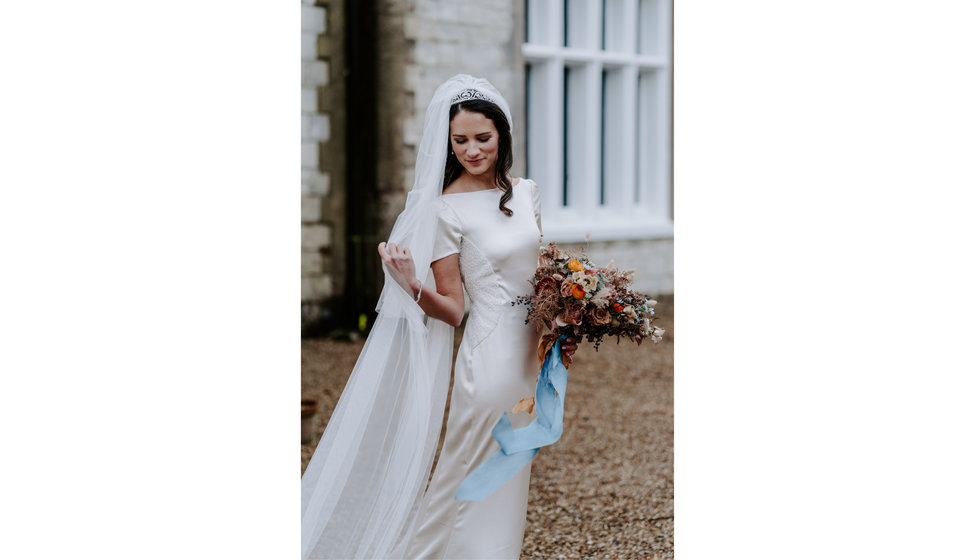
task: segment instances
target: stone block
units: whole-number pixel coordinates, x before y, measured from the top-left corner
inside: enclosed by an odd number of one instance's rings
[[[327,80],[328,67],[326,62],[321,60],[317,60],[312,62],[306,61],[302,62],[301,75],[301,86],[305,88],[308,87],[314,87],[326,84]]]
[[[316,34],[321,33],[326,30],[326,20],[324,8],[303,4],[301,7],[301,31],[307,34],[307,32]]]
[[[415,47],[414,52],[414,59],[417,64],[429,67],[438,63],[439,61],[439,45],[433,42],[418,42]]]
[[[405,15],[403,22],[403,32],[406,39],[413,40],[418,38],[420,26],[420,20],[416,17],[412,15]]]
[[[314,223],[321,220],[322,206],[322,199],[319,197],[302,197],[301,204],[301,218],[303,223]]]
[[[301,61],[313,61],[317,59],[317,41],[318,35],[314,33],[301,33]]]
[[[317,142],[313,141],[305,141],[301,143],[301,168],[315,170],[319,168],[319,163]]]
[[[329,226],[320,224],[314,225],[302,225],[302,236],[301,246],[303,250],[318,250],[323,247],[330,246],[330,230]]]
[[[302,195],[307,196],[317,196],[324,197],[328,194],[330,185],[330,175],[327,173],[321,173],[311,170],[306,169],[301,171],[302,177],[301,181],[302,187]]]
[[[301,88],[301,111],[305,113],[315,113],[317,110],[317,96],[315,88]]]
[[[301,251],[301,273],[302,277],[315,277],[323,274],[323,258],[319,251]]]
[[[470,58],[469,50],[461,44],[455,43],[442,43],[437,46],[437,61],[441,64],[452,65],[465,63],[465,58]],[[482,51],[481,58],[488,55],[493,51]]]
[[[405,193],[409,191],[413,188],[415,179],[414,175],[414,165],[413,167],[406,168],[404,174],[404,187]]]
[[[312,121],[313,115],[308,113],[303,113],[301,116],[301,139],[304,141],[310,140],[314,140],[314,138],[311,138],[312,125]]]
[[[320,114],[312,115],[311,121],[310,136],[311,139],[324,141],[330,139],[330,134],[329,119],[327,115]]]
[[[319,276],[315,277],[303,278],[301,282],[301,299],[305,301],[324,299],[332,296],[334,291],[332,281],[328,276]]]

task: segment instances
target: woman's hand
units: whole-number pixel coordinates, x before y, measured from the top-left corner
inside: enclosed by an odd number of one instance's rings
[[[566,367],[572,363],[572,356],[578,348],[577,343],[579,339],[575,334],[569,334],[564,338],[559,338],[559,342],[561,349],[562,360]],[[552,333],[559,334],[562,329],[553,318],[550,327]]]
[[[414,262],[410,250],[406,247],[401,247],[393,243],[389,244],[383,242],[378,245],[378,251],[384,265],[398,284],[415,299],[419,294],[422,287],[420,281],[416,278]]]
[[[567,360],[569,366],[572,362],[572,356],[578,348],[577,344],[578,338],[572,334],[563,339],[560,339],[561,351],[562,354]]]

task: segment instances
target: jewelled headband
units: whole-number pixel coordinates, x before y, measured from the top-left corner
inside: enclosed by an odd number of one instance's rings
[[[451,104],[456,104],[456,103],[473,99],[481,99],[496,104],[492,98],[486,94],[478,90],[469,88],[461,91],[452,99]]]

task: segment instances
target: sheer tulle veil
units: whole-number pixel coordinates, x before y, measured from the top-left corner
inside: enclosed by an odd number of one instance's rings
[[[386,269],[384,286],[377,308],[379,314],[322,437],[302,478],[302,558],[403,558],[416,527],[420,503],[436,451],[448,389],[454,329],[442,321],[427,318],[411,296],[399,287]],[[419,279],[432,287],[430,265],[437,223],[436,204],[441,193],[448,144],[450,104],[474,93],[497,104],[511,122],[509,106],[497,90],[485,80],[459,74],[438,87],[427,110],[415,168],[415,179],[404,209],[396,221],[388,241],[410,247]]]

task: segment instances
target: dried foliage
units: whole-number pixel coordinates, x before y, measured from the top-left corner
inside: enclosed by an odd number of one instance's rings
[[[665,330],[653,325],[655,301],[631,288],[636,272],[631,269],[618,270],[610,264],[605,267],[597,267],[582,253],[571,253],[552,243],[540,249],[539,266],[530,282],[534,289],[534,295],[518,298],[514,303],[528,306],[527,322],[537,328],[550,327],[556,334],[573,335],[592,343],[597,351],[604,337],[615,336],[618,341],[623,338],[640,343],[647,338],[659,343]]]

